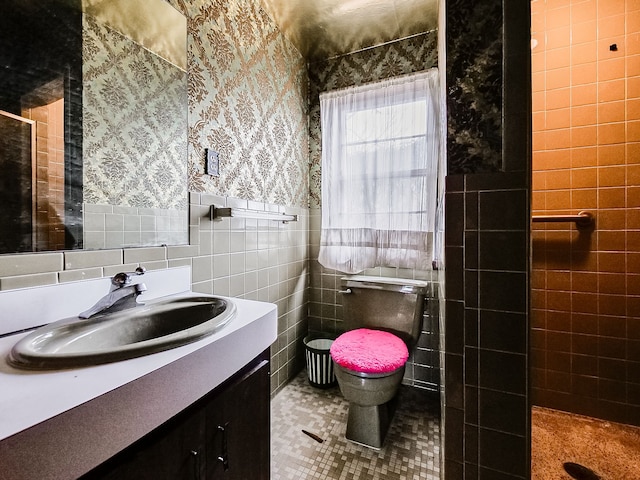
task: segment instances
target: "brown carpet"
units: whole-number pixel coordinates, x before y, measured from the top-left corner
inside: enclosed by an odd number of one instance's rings
[[[563,467],[564,462],[577,463],[591,469],[603,480],[640,480],[640,428],[567,413],[539,407],[532,407],[532,480],[573,480]]]

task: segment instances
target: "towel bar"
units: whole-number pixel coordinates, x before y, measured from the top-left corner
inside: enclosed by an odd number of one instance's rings
[[[575,215],[541,215],[532,217],[532,221],[537,223],[542,222],[575,222],[578,228],[585,228],[591,226],[594,222],[594,216],[590,212],[582,211]]]
[[[293,221],[298,221],[298,216],[294,214],[288,214],[277,212],[266,211],[227,207],[217,207],[214,205],[210,205],[210,218],[212,220],[224,217],[243,218],[280,221],[286,223]]]

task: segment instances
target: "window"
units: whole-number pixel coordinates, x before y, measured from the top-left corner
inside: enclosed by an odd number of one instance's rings
[[[354,273],[376,266],[393,266],[422,269],[430,268],[436,218],[439,153],[439,126],[437,69],[410,76],[402,77],[378,83],[321,94],[322,160],[322,224],[320,261],[324,266],[348,273]]]

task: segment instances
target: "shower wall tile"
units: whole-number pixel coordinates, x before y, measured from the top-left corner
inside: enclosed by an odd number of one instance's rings
[[[518,435],[525,430],[525,419],[520,413],[527,408],[525,396],[505,393],[498,391],[481,388],[479,391],[478,403],[479,415],[479,423],[493,430]]]
[[[465,340],[465,335],[468,329],[465,329],[465,315],[464,304],[460,301],[454,301],[448,298],[446,302],[447,313],[445,335],[445,340],[447,347],[447,353],[461,355],[464,350]]]
[[[529,350],[529,219],[530,159],[528,134],[530,122],[530,53],[528,29],[530,2],[485,2],[478,4],[447,3],[447,76],[449,97],[449,136],[448,167],[446,186],[446,256],[445,395],[445,479],[526,479],[530,471],[528,368],[541,348]],[[492,122],[494,110],[458,113],[466,106],[459,94],[495,104],[497,114],[504,119],[481,133],[474,130],[482,121]],[[484,96],[465,88],[464,68],[474,64],[486,87]],[[498,50],[505,59],[490,66],[482,63]],[[477,113],[483,120],[470,128],[465,121]],[[459,430],[464,431],[463,446],[448,435],[459,435]],[[532,339],[532,344],[539,346],[547,341],[545,336]],[[499,94],[489,88],[493,80],[501,88]],[[495,28],[496,18],[502,18],[503,31]],[[483,31],[469,37],[469,26]],[[479,39],[479,45],[467,45],[473,39]],[[491,17],[491,29],[484,21]],[[501,72],[492,70],[498,64]],[[465,51],[456,51],[465,44]],[[547,181],[542,176],[536,182]],[[495,132],[491,127],[501,125]]]
[[[613,0],[599,3],[607,8],[590,8],[595,2],[566,1],[563,5],[534,1],[535,13],[532,19],[534,112],[533,183],[533,215],[576,213],[582,210],[590,211],[596,218],[594,229],[578,230],[573,224],[536,224],[533,233],[532,338],[536,339],[535,362],[532,377],[534,403],[611,420],[638,424],[638,399],[628,393],[638,388],[638,379],[629,372],[635,367],[630,357],[630,342],[639,335],[637,326],[639,289],[635,287],[637,241],[640,224],[635,220],[638,216],[638,139],[634,132],[640,113],[637,108],[640,91],[627,86],[638,84],[640,70],[626,68],[638,59],[633,44],[638,32],[638,23],[624,21],[639,15],[640,7],[632,2]],[[571,35],[567,53],[567,31]],[[565,64],[557,64],[562,56]]]
[[[482,479],[496,479],[526,478],[529,472],[527,467],[528,463],[526,458],[529,445],[523,436],[512,435],[501,432],[488,429],[480,428],[479,437],[479,462],[483,467],[484,474],[479,477]],[[505,455],[505,452],[510,452],[510,454]]]

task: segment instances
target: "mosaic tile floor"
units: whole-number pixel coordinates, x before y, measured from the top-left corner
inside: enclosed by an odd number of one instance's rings
[[[398,407],[383,448],[378,451],[349,442],[344,438],[348,406],[337,387],[323,390],[310,387],[304,371],[272,399],[271,438],[271,480],[331,479],[340,480],[396,480],[439,479],[440,460],[439,409],[437,397],[429,393],[406,387],[401,388]],[[303,429],[315,434],[325,441],[321,444],[302,433]]]

